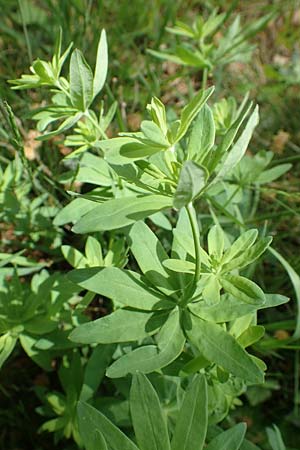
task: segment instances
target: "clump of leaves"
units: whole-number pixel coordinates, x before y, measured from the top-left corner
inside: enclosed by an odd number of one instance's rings
[[[252,38],[262,29],[263,29],[274,16],[273,12],[265,15],[249,24],[241,24],[241,17],[238,13],[232,22],[227,28],[225,32],[221,31],[221,28],[231,15],[232,10],[225,13],[219,13],[215,8],[206,20],[201,16],[197,17],[191,26],[178,20],[173,28],[167,26],[166,30],[180,38],[180,43],[174,48],[167,51],[163,51],[147,50],[150,54],[160,59],[174,62],[178,64],[195,67],[209,72],[213,72],[217,69],[219,70],[226,65],[232,62],[239,61],[248,61],[255,47],[247,41]]]
[[[37,139],[46,140],[52,137],[65,132],[76,125],[75,134],[68,137],[64,143],[68,146],[75,146],[78,154],[95,145],[98,140],[106,137],[105,131],[113,118],[117,104],[113,104],[105,116],[102,103],[98,118],[94,111],[90,109],[92,103],[103,88],[106,79],[108,59],[107,52],[106,32],[102,31],[98,46],[96,63],[94,73],[88,64],[80,50],[76,49],[72,52],[69,67],[69,80],[60,74],[72,47],[72,43],[63,54],[61,54],[62,42],[62,31],[60,30],[57,40],[54,55],[50,62],[39,60],[34,61],[31,67],[32,75],[24,75],[19,79],[9,81],[15,85],[13,89],[23,89],[43,87],[49,88],[52,95],[52,103],[48,106],[40,108],[33,117],[37,122],[37,129],[42,132],[50,125],[59,120],[63,120],[56,129],[45,133]]]
[[[207,384],[204,375],[197,375],[183,398],[173,436],[170,438],[165,417],[156,392],[147,377],[138,373],[133,376],[130,394],[130,408],[135,436],[135,441],[131,440],[123,433],[100,412],[86,403],[79,402],[78,409],[79,430],[86,450],[95,450],[112,448],[134,450],[151,450],[155,448],[159,450],[185,450],[218,450],[222,449],[239,450],[243,443],[253,450],[259,448],[245,441],[246,424],[242,423],[238,424],[231,428],[218,434],[207,443],[208,409]]]
[[[16,269],[11,279],[0,278],[0,365],[2,365],[12,352],[17,342],[19,342],[29,357],[33,359],[39,365],[47,369],[51,368],[51,353],[44,352],[36,346],[41,337],[53,333],[58,337],[60,332],[66,331],[71,328],[70,319],[68,324],[67,319],[71,312],[63,312],[65,304],[73,298],[78,293],[78,289],[75,285],[71,283],[60,274],[54,274],[50,275],[44,270],[33,275],[30,285],[21,281],[17,274]]]

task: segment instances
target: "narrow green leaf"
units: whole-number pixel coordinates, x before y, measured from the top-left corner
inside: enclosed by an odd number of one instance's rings
[[[177,56],[166,52],[161,52],[149,49],[147,49],[147,53],[151,54],[153,56],[159,58],[157,59],[165,60],[173,62],[177,64],[185,64],[180,57]]]
[[[198,114],[194,124],[192,130],[189,140],[187,150],[189,160],[193,160],[200,164],[203,162],[211,148],[213,147],[215,138],[215,125],[213,115],[211,110],[207,104],[205,104]]]
[[[247,303],[261,305],[265,303],[265,296],[262,290],[252,281],[244,277],[230,274],[225,274],[220,277],[220,282],[224,289],[226,291],[241,301]]]
[[[268,438],[269,444],[271,445],[272,449],[273,450],[286,450],[286,447],[283,441],[280,430],[279,429],[276,425],[273,425],[273,428],[267,427],[266,430]]]
[[[256,179],[255,181],[260,184],[269,183],[275,180],[291,169],[292,165],[290,164],[281,164],[268,170],[263,171]]]
[[[43,134],[37,137],[36,140],[40,141],[44,141],[50,139],[50,138],[58,135],[63,133],[72,127],[79,121],[82,116],[81,112],[77,113],[68,117],[61,123],[57,129],[48,133]]]
[[[104,265],[103,257],[102,256],[102,248],[100,242],[95,238],[91,236],[88,236],[85,247],[85,251],[87,260],[90,267],[100,266]]]
[[[193,382],[187,391],[182,405],[179,414],[171,445],[171,450],[202,450],[205,440],[208,422],[208,403],[206,379],[204,375],[198,375],[194,378]]]
[[[190,102],[186,105],[182,111],[180,119],[180,125],[176,137],[175,141],[178,142],[186,133],[190,125],[196,116],[207,101],[213,92],[215,87],[210,87],[204,91],[202,90],[197,93]]]
[[[129,158],[132,160],[137,160],[146,158],[162,151],[166,149],[166,145],[159,144],[149,141],[144,142],[137,140],[132,140],[131,142],[125,143],[120,147],[119,152],[120,156],[124,158]],[[112,151],[109,156],[109,161],[113,162],[111,158]]]
[[[220,225],[215,225],[209,230],[208,237],[208,249],[209,255],[213,255],[218,260],[220,260],[223,254],[224,246],[224,233]]]
[[[102,343],[103,344],[136,341],[144,338],[157,332],[166,320],[169,313],[150,313],[137,310],[135,311],[124,309],[120,309],[104,317],[79,326],[73,330],[69,337],[72,341],[84,344]]]
[[[106,442],[102,433],[98,430],[97,430],[90,436],[92,440],[90,444],[85,443],[87,450],[108,450],[108,448],[106,444]]]
[[[269,294],[265,294],[266,299],[266,303],[262,305],[258,305],[241,303],[235,298],[229,295],[225,295],[221,297],[221,304],[211,305],[207,305],[203,302],[190,303],[189,308],[193,314],[205,320],[217,323],[222,323],[231,321],[243,316],[245,316],[260,309],[275,307],[290,301],[288,298],[280,295]]]
[[[203,290],[202,293],[203,298],[207,304],[211,305],[220,303],[220,293],[221,287],[217,276],[213,273],[212,273],[207,276],[207,277],[205,281],[205,285]]]
[[[235,121],[230,127],[227,131],[225,135],[209,160],[209,171],[212,172],[215,170],[218,164],[232,144],[236,135],[238,131],[248,114],[251,108],[251,104],[246,106],[245,104],[247,99],[248,95],[246,95],[245,99],[242,105],[243,105],[238,116]],[[212,185],[215,181],[213,179]]]
[[[237,339],[237,340],[242,347],[245,348],[252,345],[263,337],[265,330],[263,326],[256,325],[252,326],[251,326],[242,333]]]
[[[264,377],[262,372],[254,362],[250,356],[238,343],[235,338],[228,333],[220,326],[211,322],[207,322],[191,314],[185,318],[185,329],[188,336],[191,341],[199,350],[206,359],[213,362],[234,375],[250,383],[259,384],[263,382]]]
[[[63,245],[61,248],[62,253],[67,262],[73,267],[76,268],[83,268],[87,266],[87,261],[83,254],[76,249],[72,247],[67,245]]]
[[[116,360],[107,370],[107,376],[111,378],[118,378],[123,377],[130,373],[134,373],[137,371],[144,373],[150,373],[168,365],[176,359],[182,352],[185,342],[185,337],[181,328],[179,320],[179,311],[174,309],[161,329],[157,337],[157,346],[153,345],[149,345],[138,348]]]
[[[83,442],[91,442],[91,436],[94,440],[94,433],[98,431],[108,445],[109,450],[139,450],[137,446],[108,419],[99,411],[86,403],[79,401],[77,410],[80,434]],[[97,447],[92,450],[103,450]]]
[[[144,120],[141,124],[141,129],[147,139],[148,139],[156,145],[160,145],[158,146],[169,148],[170,144],[164,135],[161,129],[156,123],[152,121]]]
[[[80,218],[88,212],[95,208],[95,202],[88,200],[84,198],[76,198],[68,204],[63,208],[62,208],[54,219],[53,224],[56,226],[61,226],[68,223],[73,223],[77,222]]]
[[[0,338],[0,369],[4,363],[10,355],[12,352],[15,346],[17,341],[17,337],[13,337],[9,333],[2,335]]]
[[[168,131],[168,129],[166,113],[165,105],[161,102],[161,100],[156,97],[151,98],[151,103],[147,105],[147,110],[149,110],[151,115],[152,120],[158,125],[162,132],[164,136],[166,136]]]
[[[102,89],[105,83],[108,67],[108,54],[106,34],[104,28],[101,33],[100,39],[98,44],[96,61],[95,72],[93,82],[93,98],[95,98]]]
[[[182,273],[194,273],[195,271],[195,264],[191,262],[178,259],[168,259],[163,262],[163,266],[172,271]]]
[[[80,401],[87,401],[92,398],[97,389],[101,382],[105,374],[106,367],[110,364],[113,354],[115,350],[115,345],[99,345],[94,348],[85,368],[83,382],[80,394]]]
[[[175,281],[171,279],[170,275],[166,270],[163,263],[168,259],[168,256],[161,244],[155,235],[145,223],[139,221],[134,224],[129,232],[130,246],[132,252],[140,268],[150,282],[156,287],[164,293],[168,295],[172,294],[177,288]]]
[[[121,228],[130,225],[135,222],[143,219],[158,211],[172,207],[172,199],[169,197],[158,195],[148,195],[141,197],[128,197],[109,200],[97,206],[85,215],[77,222],[73,228],[73,232],[82,234],[97,231],[104,231]]]
[[[245,423],[239,423],[233,427],[221,433],[210,442],[205,450],[239,450],[242,444],[247,428]]]
[[[79,110],[84,112],[89,106],[92,100],[93,96],[93,75],[91,69],[84,58],[83,54],[76,48],[71,55],[70,66],[70,92],[72,104],[75,107]]]
[[[213,184],[225,177],[236,165],[241,160],[245,153],[247,149],[252,136],[254,130],[258,124],[259,120],[258,107],[257,105],[247,122],[247,123],[241,135],[231,149],[225,159],[222,163],[221,168],[217,175],[213,181]]]
[[[257,238],[259,232],[255,229],[250,229],[240,235],[233,243],[230,247],[230,248],[226,250],[222,259],[222,263],[224,264],[235,258],[239,256],[251,247],[254,243]]]
[[[130,392],[130,407],[134,430],[138,445],[140,450],[169,450],[170,446],[166,418],[160,404],[158,396],[152,385],[145,375],[138,373],[133,376],[132,386]]]
[[[222,271],[228,272],[237,268],[240,270],[245,267],[249,265],[259,258],[267,249],[270,245],[272,241],[272,236],[261,239],[249,249],[245,251],[238,257],[233,259],[226,264],[222,265]]]
[[[152,292],[142,279],[140,275],[134,272],[114,267],[106,267],[104,268],[94,268],[73,270],[68,275],[69,279],[84,289],[100,294],[126,306],[143,310],[164,309],[170,309],[174,307],[174,303],[156,292]]]
[[[201,191],[204,187],[208,178],[208,174],[205,168],[201,167],[196,163],[192,161],[188,161],[183,164],[180,174],[176,191],[174,195],[174,199],[173,204],[175,208],[179,209],[189,204]]]

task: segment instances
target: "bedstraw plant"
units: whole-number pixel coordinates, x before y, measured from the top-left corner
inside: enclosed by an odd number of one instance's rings
[[[99,41],[95,69],[91,68],[80,51],[70,46],[62,53],[62,32],[58,34],[54,55],[51,61],[35,60],[32,65],[31,73],[11,82],[15,89],[46,89],[50,91],[50,103],[33,113],[42,142],[64,134],[64,144],[75,149],[63,161],[65,169],[58,182],[69,185],[70,202],[56,214],[53,224],[58,230],[71,223],[73,234],[88,235],[84,254],[71,244],[60,247],[66,260],[74,268],[63,282],[62,275],[50,275],[45,271],[33,276],[29,293],[23,291],[15,269],[10,287],[4,281],[0,290],[1,364],[8,357],[18,338],[28,354],[42,366],[46,364],[42,356],[51,351],[61,356],[65,352],[59,375],[65,394],[36,390],[44,404],[38,412],[51,418],[42,425],[41,430],[53,431],[57,439],[73,436],[78,445],[90,450],[169,450],[253,450],[259,448],[245,439],[246,425],[238,424],[224,432],[217,426],[240,401],[239,397],[250,386],[264,384],[266,364],[250,347],[264,336],[264,328],[257,323],[257,311],[286,303],[289,299],[275,293],[265,293],[251,277],[258,260],[271,245],[272,238],[262,230],[247,227],[246,218],[258,206],[253,192],[262,184],[276,179],[291,167],[287,164],[268,168],[273,155],[262,151],[252,158],[245,153],[259,120],[258,107],[245,97],[239,106],[233,98],[213,103],[214,88],[205,84],[182,109],[171,114],[159,98],[153,97],[147,107],[147,116],[137,132],[123,132],[109,139],[107,131],[117,108],[116,102],[105,106],[103,99],[93,108],[105,85],[108,67],[106,34],[103,30]],[[216,32],[227,16],[213,12],[206,23],[198,19],[192,27],[179,24],[170,32],[197,40],[200,50],[178,46],[176,60],[210,71],[214,65],[226,63],[251,49],[245,41],[270,20],[269,15],[240,33],[238,17],[216,49],[206,43],[206,38]],[[115,425],[123,425],[115,414],[112,423],[97,406],[97,389],[105,374],[107,383],[113,383],[129,404],[125,415],[135,432],[128,437]],[[154,384],[160,378],[168,387],[177,385],[171,396],[174,407],[171,414],[160,400],[146,373]],[[108,302],[110,308],[104,316],[92,321],[86,313],[96,297]],[[77,182],[85,184],[85,190],[73,189]],[[68,77],[63,75],[70,54]],[[275,439],[275,431],[269,430],[270,441]],[[203,212],[209,212],[209,220],[203,221]],[[155,53],[159,57],[174,58]]]

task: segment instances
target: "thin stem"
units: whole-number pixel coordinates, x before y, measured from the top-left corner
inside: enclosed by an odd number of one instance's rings
[[[32,51],[29,37],[26,23],[24,18],[24,14],[23,7],[21,0],[18,0],[18,1],[20,12],[22,23],[24,33],[27,49],[29,61],[30,65],[32,62]]]
[[[228,207],[226,206],[231,203],[233,199],[236,195],[240,189],[240,186],[236,186],[238,187],[233,191],[232,195],[228,198],[226,202],[223,206],[224,208]]]
[[[206,68],[204,68],[202,78],[202,89],[205,90],[207,85],[208,73],[208,69]]]
[[[100,134],[103,139],[108,139],[108,136],[106,134],[99,125],[93,118],[90,113],[88,109],[85,113],[85,115],[96,128],[99,132]]]
[[[193,237],[195,250],[195,256],[196,264],[194,278],[194,285],[195,287],[200,278],[201,272],[201,251],[199,235],[198,228],[198,223],[197,223],[195,211],[193,206],[191,202],[186,208],[190,222],[192,230]]]
[[[196,289],[197,283],[199,281],[201,274],[201,262],[200,258],[201,252],[200,241],[199,237],[198,228],[195,211],[191,202],[186,208],[192,230],[193,237],[195,250],[195,260],[196,260],[194,277],[192,282],[188,285],[186,290],[180,303],[181,306],[184,307],[188,304]]]

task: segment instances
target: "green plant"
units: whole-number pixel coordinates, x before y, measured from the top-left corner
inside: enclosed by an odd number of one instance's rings
[[[146,450],[153,448],[204,448],[253,449],[257,447],[244,440],[245,426],[240,424],[222,433],[217,425],[241,403],[240,395],[263,385],[266,366],[260,357],[263,350],[272,344],[268,339],[259,344],[265,329],[258,324],[258,311],[285,304],[289,299],[283,295],[267,294],[259,287],[255,272],[265,251],[276,253],[271,247],[270,227],[248,228],[256,219],[261,193],[273,190],[268,185],[289,170],[290,164],[273,164],[273,152],[246,152],[258,122],[258,109],[245,97],[239,106],[233,97],[212,104],[213,87],[195,92],[182,108],[172,108],[157,97],[151,99],[145,111],[148,115],[137,132],[121,132],[118,137],[109,138],[106,132],[113,119],[117,106],[114,102],[105,116],[103,103],[92,110],[92,104],[104,86],[108,67],[106,36],[103,30],[99,41],[94,75],[79,49],[71,53],[68,79],[62,75],[71,46],[62,54],[62,32],[58,36],[54,56],[50,62],[37,60],[32,65],[32,73],[12,82],[16,89],[37,88],[51,90],[51,104],[35,112],[41,142],[63,134],[65,145],[76,148],[62,162],[63,171],[55,181],[57,192],[67,190],[71,202],[61,209],[55,198],[37,195],[32,207],[32,194],[38,183],[24,155],[17,125],[9,108],[10,134],[5,135],[14,149],[14,159],[2,173],[3,215],[13,221],[16,230],[30,204],[35,214],[30,215],[28,228],[36,225],[36,233],[31,236],[33,243],[42,240],[45,214],[44,202],[52,204],[49,220],[55,244],[55,261],[65,272],[65,267],[57,250],[63,240],[69,244],[60,246],[64,258],[75,269],[67,275],[42,272],[33,276],[30,287],[17,277],[23,269],[29,274],[42,267],[19,254],[1,257],[3,265],[22,266],[5,268],[15,275],[10,285],[3,279],[1,304],[3,323],[2,360],[8,357],[18,339],[29,356],[48,371],[53,356],[59,366],[58,377],[63,393],[47,387],[34,388],[43,404],[37,411],[48,419],[39,430],[54,432],[56,443],[65,436],[88,448],[122,448]],[[206,23],[197,22],[193,29],[198,35],[201,49],[212,62],[198,66],[210,72],[218,62],[220,67],[249,50],[246,39],[271,19],[270,15],[241,32],[238,18],[231,27],[233,47],[228,36],[221,40],[222,57],[216,58],[220,49],[208,46],[207,39],[226,17],[215,12]],[[22,182],[17,197],[17,220],[9,205],[12,192]],[[126,437],[116,426],[130,429],[132,420],[137,444]],[[150,383],[143,374],[148,374],[160,395],[161,406]],[[97,302],[105,306],[94,315],[93,309]],[[98,409],[81,402],[76,416],[77,401],[88,402]],[[164,413],[168,419],[166,427],[162,419]],[[112,424],[101,412],[111,417]],[[133,384],[129,395],[129,387],[133,376]],[[74,134],[67,135],[74,126]]]
[[[56,130],[44,134],[38,139],[45,140],[62,133],[77,125],[75,129],[76,134],[68,136],[65,145],[77,147],[76,153],[80,153],[93,146],[99,139],[106,137],[105,131],[113,118],[116,108],[116,103],[113,104],[105,116],[102,103],[98,117],[90,108],[91,104],[104,86],[107,72],[107,47],[105,31],[103,29],[98,45],[96,66],[93,74],[82,53],[76,49],[72,52],[69,70],[69,81],[60,74],[72,47],[71,43],[62,55],[62,31],[60,30],[57,38],[54,55],[50,63],[39,59],[34,61],[31,67],[32,75],[24,75],[19,79],[10,81],[15,85],[14,89],[24,89],[42,87],[48,87],[53,94],[50,105],[39,109],[34,118],[37,122],[37,129],[42,132],[51,124],[59,120],[63,120]]]
[[[53,432],[55,436],[55,444],[64,437],[68,439],[72,437],[78,445],[81,445],[81,440],[79,435],[77,419],[77,407],[78,401],[87,401],[91,399],[99,386],[104,375],[106,365],[109,361],[114,347],[109,347],[97,346],[92,351],[89,358],[85,358],[85,364],[82,362],[78,351],[74,351],[63,357],[58,373],[59,380],[64,392],[54,391],[47,392],[47,388],[39,387],[36,388],[36,393],[43,403],[36,411],[43,416],[48,416],[52,417],[41,425],[39,432]]]
[[[79,427],[84,445],[87,450],[104,450],[109,448],[135,450],[149,450],[155,448],[162,450],[170,449],[175,450],[183,449],[190,450],[201,450],[205,447],[209,450],[217,450],[224,449],[237,450],[241,448],[246,449],[258,449],[245,440],[246,425],[242,423],[218,434],[205,446],[208,423],[208,402],[206,381],[204,375],[197,375],[194,379],[182,400],[175,429],[171,440],[168,432],[166,420],[156,392],[146,376],[137,373],[133,378],[130,394],[130,408],[136,440],[132,441],[116,427],[101,413],[86,403],[81,402],[78,406],[78,413]]]
[[[43,352],[35,346],[42,336],[46,336],[50,333],[54,333],[58,339],[61,334],[66,335],[66,332],[71,325],[67,323],[70,319],[70,308],[67,302],[71,300],[79,292],[77,288],[60,274],[55,274],[49,275],[46,270],[40,272],[33,275],[30,287],[19,278],[15,269],[13,275],[7,279],[1,277],[0,292],[0,365],[2,365],[12,352],[18,340],[26,353],[38,364],[47,369],[51,368],[51,352]]]
[[[273,428],[267,428],[267,433],[269,441],[270,444],[273,450],[286,450],[286,448],[282,439],[282,437],[280,431],[276,425],[274,425]]]
[[[191,26],[181,21],[176,21],[175,26],[165,28],[168,32],[179,37],[180,41],[173,49],[166,51],[147,50],[150,54],[158,58],[179,64],[198,68],[204,71],[203,76],[203,86],[206,86],[207,78],[211,72],[223,70],[222,68],[230,63],[238,61],[249,61],[255,46],[250,44],[248,41],[267,25],[270,20],[274,18],[274,12],[265,15],[249,24],[245,24],[241,25],[241,17],[238,13],[225,32],[220,31],[222,27],[232,13],[234,7],[234,3],[227,13],[218,13],[217,9],[213,10],[206,20],[201,16],[198,16]]]

